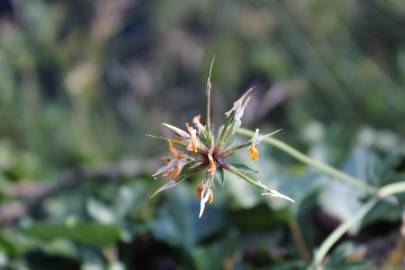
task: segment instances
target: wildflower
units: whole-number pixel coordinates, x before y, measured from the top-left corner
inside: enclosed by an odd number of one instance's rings
[[[293,202],[291,198],[277,191],[266,186],[260,181],[252,179],[243,173],[226,160],[238,150],[248,149],[249,156],[254,160],[259,160],[259,151],[256,146],[264,139],[277,133],[280,130],[264,135],[260,135],[258,128],[252,139],[246,142],[235,145],[229,145],[229,140],[240,126],[242,117],[250,99],[252,90],[252,87],[236,101],[231,109],[225,113],[225,121],[215,134],[211,126],[210,112],[211,102],[210,98],[212,85],[210,80],[212,65],[211,66],[206,89],[207,99],[207,108],[205,124],[201,123],[201,116],[198,115],[192,118],[193,127],[186,123],[185,130],[181,129],[169,124],[163,123],[164,126],[173,132],[172,138],[165,138],[170,155],[162,157],[162,161],[167,164],[159,169],[153,176],[155,177],[161,175],[169,179],[169,181],[158,189],[153,196],[160,192],[174,187],[179,183],[185,180],[193,177],[199,175],[201,179],[195,190],[195,194],[200,200],[200,208],[199,217],[201,218],[203,214],[207,203],[209,204],[213,203],[214,197],[213,193],[215,179],[222,184],[219,174],[223,176],[223,171],[225,170],[238,176],[261,191],[263,196],[284,199]],[[202,171],[202,174],[196,174]]]

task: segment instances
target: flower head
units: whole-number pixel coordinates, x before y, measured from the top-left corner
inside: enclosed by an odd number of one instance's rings
[[[169,179],[169,181],[155,192],[153,196],[160,192],[174,187],[180,182],[197,175],[197,172],[203,171],[200,182],[197,186],[195,193],[200,200],[200,209],[199,216],[201,219],[207,203],[212,204],[214,197],[213,191],[215,180],[222,181],[217,176],[217,172],[223,175],[223,170],[227,170],[231,173],[235,174],[253,186],[261,190],[263,195],[293,201],[293,200],[277,191],[266,186],[261,182],[253,179],[247,176],[226,160],[236,152],[247,148],[249,156],[254,160],[259,160],[259,151],[256,146],[264,139],[278,132],[280,130],[264,135],[259,135],[259,129],[257,129],[254,137],[249,141],[236,145],[230,145],[229,141],[241,124],[241,120],[252,93],[252,88],[248,90],[234,103],[232,108],[225,113],[225,120],[223,125],[215,133],[210,124],[210,102],[211,86],[210,75],[207,82],[207,106],[206,121],[205,125],[201,123],[201,116],[197,115],[192,119],[193,127],[188,123],[185,123],[185,130],[181,129],[169,124],[163,123],[164,126],[173,132],[172,138],[166,138],[169,154],[171,155],[162,157],[163,162],[167,164],[156,171],[154,177],[161,175]]]

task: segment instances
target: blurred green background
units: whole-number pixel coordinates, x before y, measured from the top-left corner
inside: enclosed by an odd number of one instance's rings
[[[216,55],[212,81],[214,121],[218,127],[225,112],[248,87],[255,85],[254,95],[244,118],[244,127],[264,130],[283,129],[277,136],[312,157],[334,166],[375,186],[405,180],[405,29],[405,2],[397,0],[296,1],[292,0],[212,0],[196,1],[174,0],[0,0],[0,269],[158,269],[305,269],[316,247],[345,219],[353,215],[364,203],[364,196],[354,188],[338,183],[276,150],[262,144],[262,160],[252,164],[243,152],[238,158],[259,171],[258,177],[296,200],[294,205],[261,197],[259,193],[228,174],[224,189],[215,189],[215,202],[207,208],[204,218],[198,219],[199,200],[194,196],[195,181],[170,190],[151,200],[149,196],[164,180],[153,180],[150,175],[160,166],[159,156],[167,150],[163,142],[149,138],[145,134],[162,134],[161,121],[179,126],[204,110],[204,88],[211,59]],[[364,221],[362,228],[353,229],[338,243],[329,256],[327,269],[400,269],[404,267],[405,243],[399,232],[404,199],[403,195],[395,205],[380,203]]]

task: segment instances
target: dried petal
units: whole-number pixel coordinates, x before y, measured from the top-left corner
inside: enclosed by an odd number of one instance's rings
[[[212,192],[210,193],[209,194],[208,199],[208,203],[211,204],[213,203],[214,197]]]
[[[172,169],[175,165],[176,167],[177,160],[171,160],[168,164],[160,168],[156,171],[157,172],[153,174],[152,177],[155,177],[159,175],[164,174],[169,170]]]
[[[185,138],[189,138],[189,134],[185,131],[181,129],[171,125],[164,123],[161,124],[163,125],[175,132],[175,133],[181,137]]]
[[[211,175],[214,175],[216,167],[215,164],[214,160],[212,156],[213,155],[209,155],[208,157],[209,161],[209,169],[208,169]]]
[[[289,197],[273,189],[268,188],[267,191],[267,192],[261,194],[264,196],[270,196],[270,197],[283,199],[289,201],[293,203],[295,203],[295,201]]]
[[[240,121],[244,113],[244,111],[250,99],[250,94],[253,89],[253,88],[248,89],[245,94],[236,101],[234,103],[232,109],[226,112],[225,114],[228,118],[233,112],[235,114],[234,118],[236,121]]]
[[[256,129],[255,135],[254,135],[252,139],[252,143],[256,145],[262,142],[263,140],[264,139],[269,137],[281,131],[281,129],[279,129],[270,133],[264,135],[260,135],[259,133],[259,129]]]
[[[196,115],[198,116],[194,116],[192,121],[193,123],[196,127],[198,131],[199,132],[200,132],[206,128],[201,124],[200,119],[201,121],[201,115]]]
[[[168,156],[162,156],[161,159],[163,162],[168,163],[172,160],[172,158]]]
[[[171,140],[167,140],[168,149],[176,158],[180,158],[184,157],[184,156],[183,152],[179,151],[174,147],[172,142]]]
[[[201,184],[199,184],[196,189],[195,192],[196,197],[201,198],[202,193],[203,189],[203,185]]]
[[[205,206],[209,199],[210,194],[212,194],[212,191],[208,184],[205,184],[203,188],[203,190],[201,196],[200,205],[200,209],[199,218],[201,218],[203,214],[205,207]]]
[[[187,148],[188,151],[197,152],[199,144],[196,135],[196,130],[193,128],[187,123],[186,122],[186,127],[190,135],[190,137],[186,148]]]
[[[168,189],[170,189],[176,186],[177,183],[173,180],[172,180],[168,182],[162,186],[152,194],[151,198],[155,196],[159,193]]]

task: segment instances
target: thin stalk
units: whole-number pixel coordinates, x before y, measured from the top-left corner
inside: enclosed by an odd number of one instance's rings
[[[230,167],[225,168],[232,173],[233,173],[238,176],[245,180],[258,189],[262,191],[266,191],[269,189],[265,185],[258,181],[254,180],[251,178],[240,172],[239,170],[232,166],[228,166]]]
[[[403,181],[394,183],[384,186],[379,189],[378,194],[380,198],[385,198],[398,193],[402,193],[405,192],[405,180]]]
[[[353,226],[362,220],[366,215],[376,204],[379,200],[377,198],[373,198],[366,203],[354,216],[348,219],[336,228],[323,242],[315,254],[313,262],[313,268],[316,270],[322,270],[322,261],[323,259],[334,244]]]
[[[302,260],[309,261],[310,259],[310,253],[306,244],[299,225],[295,216],[293,215],[289,217],[288,221],[288,225],[291,232],[292,238],[296,246],[300,256]]]
[[[332,247],[352,226],[357,223],[364,218],[367,213],[373,208],[380,199],[384,199],[396,194],[401,193],[405,193],[405,182],[396,182],[398,183],[389,184],[380,188],[378,192],[378,198],[374,198],[370,200],[352,217],[347,220],[343,223],[331,233],[327,239],[323,242],[316,253],[313,261],[313,265],[314,269],[318,270],[322,270],[322,261],[328,252]]]
[[[334,168],[319,161],[313,159],[304,154],[285,143],[275,138],[270,137],[263,140],[263,141],[277,148],[293,157],[302,162],[315,168],[336,179],[351,185],[357,188],[375,196],[377,195],[377,189],[365,183],[360,179],[354,177],[344,173]],[[242,128],[241,128],[236,131],[240,134],[250,137],[253,137],[255,133],[252,131]]]
[[[211,81],[211,77],[212,69],[214,64],[215,58],[215,54],[214,56],[211,63],[208,77],[207,81],[206,92],[206,121],[207,129],[210,130],[211,130],[211,87],[212,89]]]

